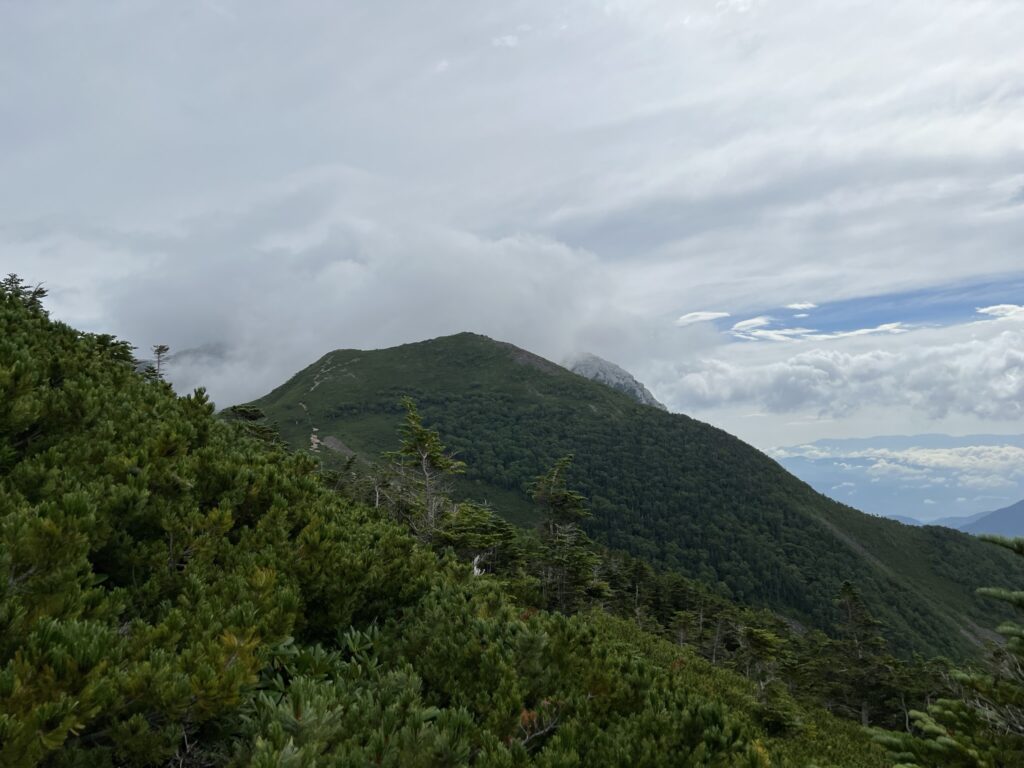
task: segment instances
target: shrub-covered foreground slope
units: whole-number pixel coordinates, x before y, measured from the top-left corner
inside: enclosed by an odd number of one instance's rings
[[[0,766],[402,766],[755,766],[796,764],[882,765],[880,754],[855,727],[815,710],[803,713],[804,728],[779,740],[764,734],[750,683],[621,621],[601,614],[569,616],[524,610],[505,594],[499,582],[418,544],[404,529],[323,486],[316,462],[253,438],[243,427],[218,421],[203,394],[178,399],[166,384],[135,374],[129,348],[108,337],[84,334],[48,319],[36,300],[15,285],[0,290]]]
[[[525,492],[528,482],[563,454],[575,454],[573,483],[588,496],[594,515],[587,528],[598,540],[684,574],[726,586],[735,599],[772,608],[801,621],[825,628],[834,622],[834,597],[847,579],[860,587],[875,614],[888,626],[898,649],[962,656],[977,652],[979,627],[990,627],[1001,609],[978,601],[973,591],[980,586],[1020,584],[1024,569],[1014,558],[955,531],[935,527],[913,528],[861,513],[818,494],[766,456],[723,431],[684,416],[658,411],[515,347],[473,334],[459,335],[378,351],[341,350],[332,352],[256,403],[280,428],[284,437],[297,448],[318,444],[320,455],[357,453],[372,457],[393,446],[401,396],[412,396],[425,418],[470,467],[460,492],[493,502],[500,512],[521,523],[531,519]]]

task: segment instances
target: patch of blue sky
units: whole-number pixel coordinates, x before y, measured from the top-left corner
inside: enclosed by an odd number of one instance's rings
[[[766,329],[807,328],[822,334],[843,333],[897,323],[906,327],[955,325],[979,319],[977,308],[1005,304],[1024,304],[1024,271],[990,280],[843,300],[805,309],[782,307],[767,308],[744,315],[734,314],[730,317],[715,320],[715,325],[725,332],[750,318],[763,317],[771,318],[771,323],[761,326]]]

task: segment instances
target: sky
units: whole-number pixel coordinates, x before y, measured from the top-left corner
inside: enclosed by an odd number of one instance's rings
[[[870,513],[927,522],[945,519],[956,528],[949,518],[965,518],[1005,508],[1024,498],[1024,436],[988,435],[953,436],[933,434],[927,435],[820,440],[810,444],[772,450],[771,455],[785,467],[823,493],[849,505]]]
[[[204,384],[220,406],[255,398],[331,349],[382,347],[469,329],[514,343],[556,360],[587,350],[627,367],[672,409],[715,423],[764,450],[834,439],[892,434],[1019,435],[1024,432],[1024,9],[1019,0],[629,0],[583,1],[394,0],[383,4],[342,0],[0,1],[0,269],[48,286],[52,314],[83,329],[115,333],[145,349],[162,342],[179,352],[170,374],[180,391]]]

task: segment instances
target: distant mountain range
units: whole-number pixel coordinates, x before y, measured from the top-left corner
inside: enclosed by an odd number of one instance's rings
[[[1013,538],[1024,537],[1024,499],[1012,505],[991,512],[960,518],[945,518],[934,523],[944,525],[972,534],[994,534]]]
[[[959,530],[963,530],[967,526],[974,522],[992,513],[990,512],[980,512],[975,514],[966,516],[957,516],[945,517],[930,521],[926,524],[937,525],[941,525]],[[917,520],[913,523],[918,525],[923,524],[921,521]]]
[[[368,461],[397,446],[402,396],[414,398],[425,420],[468,466],[456,490],[460,496],[488,502],[510,521],[529,526],[538,518],[527,491],[532,480],[565,454],[575,454],[570,480],[590,501],[589,533],[606,545],[629,552],[657,566],[711,583],[736,600],[770,608],[800,624],[827,627],[834,619],[834,599],[846,579],[857,584],[902,651],[971,655],[998,610],[981,603],[974,590],[986,585],[1009,586],[1024,581],[1024,567],[1011,555],[953,530],[936,527],[916,528],[866,515],[815,492],[765,455],[723,431],[690,418],[641,404],[636,393],[587,379],[523,349],[474,334],[466,333],[383,350],[338,350],[328,354],[255,403],[293,447],[314,450],[321,461],[342,463],[352,453]],[[599,372],[622,371],[603,361],[594,365]]]
[[[1013,505],[992,512],[962,527],[961,530],[974,534],[995,534],[1010,537],[1024,537],[1024,500]]]

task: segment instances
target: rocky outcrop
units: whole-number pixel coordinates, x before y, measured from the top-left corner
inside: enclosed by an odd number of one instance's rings
[[[567,367],[576,374],[605,385],[629,396],[639,403],[667,411],[666,407],[654,397],[646,387],[628,372],[617,365],[592,354],[583,354],[570,362]]]

